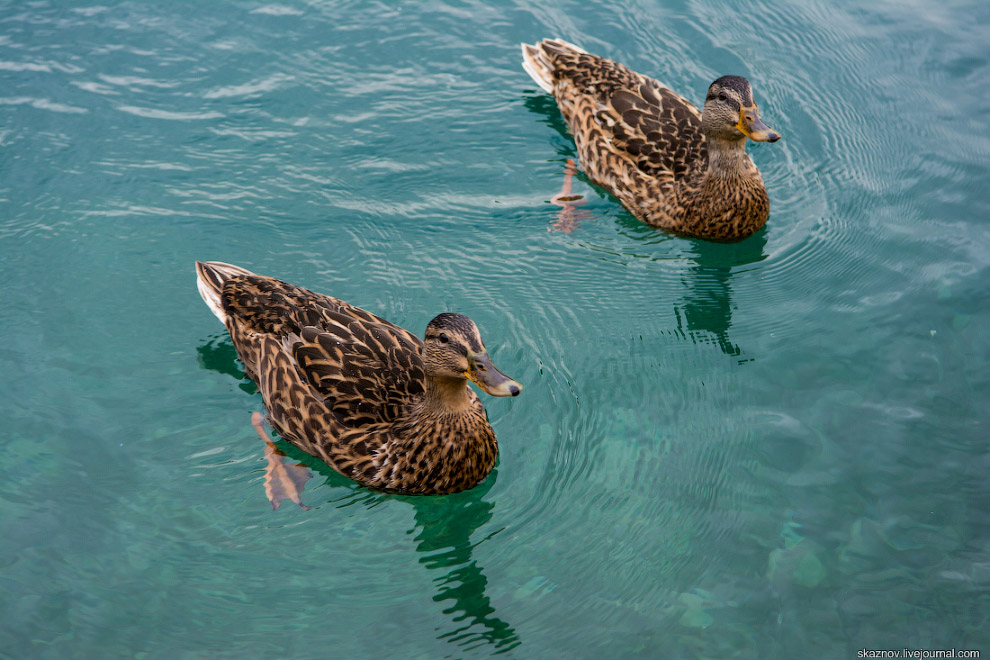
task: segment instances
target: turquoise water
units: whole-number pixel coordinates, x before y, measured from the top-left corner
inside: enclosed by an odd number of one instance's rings
[[[78,4],[0,1],[0,399],[4,404],[0,491],[0,656],[15,658],[479,658],[850,658],[861,649],[977,649],[990,654],[990,331],[990,50],[990,8],[985,2],[787,3],[502,3],[193,2]],[[417,499],[372,493],[323,468],[302,495],[310,511],[288,504],[273,512],[263,492],[263,447],[248,423],[261,398],[243,376],[228,337],[195,291],[193,261],[224,260],[346,299],[418,332],[441,310],[467,313],[479,324],[496,365],[525,385],[522,397],[484,400],[501,445],[499,467],[479,488],[455,496]],[[714,77],[748,75],[764,117],[785,139],[748,149],[764,174],[773,204],[768,227],[739,245],[718,245],[657,233],[581,178],[574,189],[589,198],[572,232],[556,231],[555,195],[574,147],[555,107],[520,68],[517,43],[556,35],[653,75],[697,102]]]

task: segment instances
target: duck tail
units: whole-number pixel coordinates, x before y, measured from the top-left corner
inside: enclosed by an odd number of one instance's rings
[[[546,39],[534,45],[522,43],[521,48],[523,59],[523,68],[544,91],[552,94],[554,86],[554,73],[555,67],[552,60],[552,54],[565,52],[576,53],[583,53],[587,52],[575,45],[559,39]]]
[[[222,292],[224,283],[229,279],[237,276],[254,275],[249,271],[240,267],[221,262],[196,262],[197,282],[198,290],[204,301],[217,318],[226,324],[227,316],[222,303]]]

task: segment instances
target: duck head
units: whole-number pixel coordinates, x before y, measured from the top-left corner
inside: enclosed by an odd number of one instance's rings
[[[746,138],[761,142],[775,142],[782,138],[780,134],[769,127],[762,120],[752,94],[751,85],[745,77],[729,75],[720,78],[713,82],[708,91],[702,113],[702,131],[708,138],[729,141],[738,141]]]
[[[436,378],[470,380],[491,396],[518,396],[523,386],[497,369],[489,357],[476,324],[466,316],[454,313],[443,313],[434,318],[427,326],[422,354],[426,376]]]

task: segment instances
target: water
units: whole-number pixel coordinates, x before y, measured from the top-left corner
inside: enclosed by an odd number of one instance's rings
[[[5,418],[0,486],[0,657],[39,658],[447,658],[850,658],[861,649],[990,649],[990,493],[987,482],[990,243],[988,6],[983,2],[841,3],[562,3],[322,3],[0,3],[0,372]],[[455,496],[417,499],[371,493],[324,468],[303,495],[309,512],[288,504],[273,513],[263,493],[263,449],[248,422],[262,400],[242,374],[227,336],[195,292],[195,259],[221,259],[341,297],[418,332],[441,310],[465,312],[479,324],[496,364],[527,387],[520,398],[484,400],[502,445],[498,469],[479,488]],[[722,73],[748,75],[764,118],[785,140],[749,148],[771,192],[768,227],[740,245],[718,245],[667,236],[639,223],[612,198],[579,179],[574,188],[590,200],[574,232],[553,231],[556,194],[574,147],[553,104],[521,71],[517,43],[556,35],[653,75],[694,100]]]

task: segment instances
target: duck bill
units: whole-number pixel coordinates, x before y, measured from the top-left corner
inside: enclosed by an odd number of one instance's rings
[[[489,395],[496,396],[517,396],[522,390],[522,385],[507,376],[496,368],[491,361],[487,353],[469,354],[469,369],[465,374],[468,379],[476,384]]]
[[[740,108],[740,116],[736,128],[747,137],[752,140],[760,142],[775,142],[781,138],[780,134],[772,129],[764,123],[760,117],[756,105],[745,107]]]

